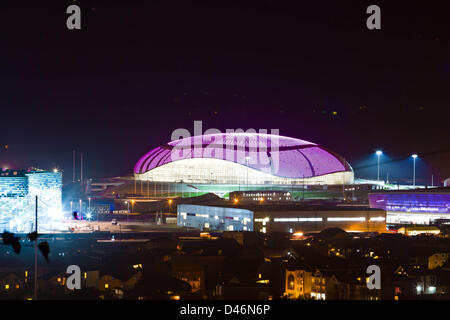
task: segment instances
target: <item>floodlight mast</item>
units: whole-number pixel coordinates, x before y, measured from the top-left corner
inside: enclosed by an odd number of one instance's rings
[[[418,156],[417,154],[413,154],[412,156],[413,160],[413,186],[415,186],[416,174],[416,160]]]
[[[36,239],[34,240],[35,242],[35,259],[34,286],[34,299],[37,300],[37,256],[37,244],[38,224],[38,197],[36,194],[35,199],[35,225]]]
[[[381,150],[377,150],[376,152],[377,158],[377,181],[379,181],[380,171],[380,158],[382,154],[382,151]]]

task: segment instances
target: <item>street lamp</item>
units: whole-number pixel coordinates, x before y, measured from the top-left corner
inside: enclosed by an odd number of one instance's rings
[[[80,213],[81,218],[82,216],[82,199],[80,199],[79,201]]]
[[[89,215],[91,212],[91,197],[89,197],[88,200],[89,202],[88,209]]]
[[[413,154],[412,156],[413,160],[413,186],[415,186],[415,175],[416,177],[415,173],[416,163],[416,159],[418,156],[417,154]]]
[[[377,164],[378,162],[377,169],[377,181],[379,181],[380,169],[380,158],[382,154],[382,151],[381,150],[377,150],[376,152],[377,158]]]
[[[173,200],[171,199],[168,200],[169,208],[169,213],[171,213],[171,211],[172,205],[171,207]]]

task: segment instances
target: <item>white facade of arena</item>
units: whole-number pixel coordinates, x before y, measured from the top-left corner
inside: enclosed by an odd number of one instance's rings
[[[141,174],[135,173],[136,179],[146,181],[195,183],[239,184],[249,184],[253,185],[262,184],[273,184],[320,185],[347,184],[352,184],[354,180],[354,175],[353,171],[346,171],[338,172],[307,178],[291,178],[281,177],[257,170],[238,163],[224,160],[208,158],[192,158],[174,161],[158,167]]]

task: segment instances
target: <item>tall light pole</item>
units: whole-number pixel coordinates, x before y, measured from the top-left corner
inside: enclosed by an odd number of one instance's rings
[[[381,150],[377,150],[376,152],[377,158],[377,181],[379,181],[380,171],[380,158],[382,154],[382,151]]]
[[[417,154],[413,154],[412,156],[413,160],[413,186],[415,186],[415,179],[416,173],[415,175],[416,167],[416,159],[418,156]]]
[[[38,274],[37,269],[37,237],[34,241],[35,253],[35,263],[34,274],[35,272],[34,279],[34,299],[37,300],[37,289],[38,283],[37,278]],[[35,227],[36,237],[38,233],[38,197],[36,194],[35,199]]]
[[[89,201],[88,208],[88,213],[91,213],[91,197],[89,197],[88,200]]]
[[[80,199],[79,201],[80,213],[81,218],[82,216],[82,199]]]

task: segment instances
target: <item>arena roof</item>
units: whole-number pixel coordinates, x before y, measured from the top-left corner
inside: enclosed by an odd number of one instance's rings
[[[135,174],[142,174],[153,169],[178,160],[197,158],[210,158],[229,161],[241,164],[260,171],[267,171],[267,164],[272,164],[276,158],[278,166],[275,175],[280,177],[293,178],[308,178],[337,172],[352,171],[350,165],[341,157],[319,145],[308,141],[277,135],[254,133],[221,133],[217,134],[201,135],[175,140],[151,150],[140,159],[135,166],[134,170]]]

